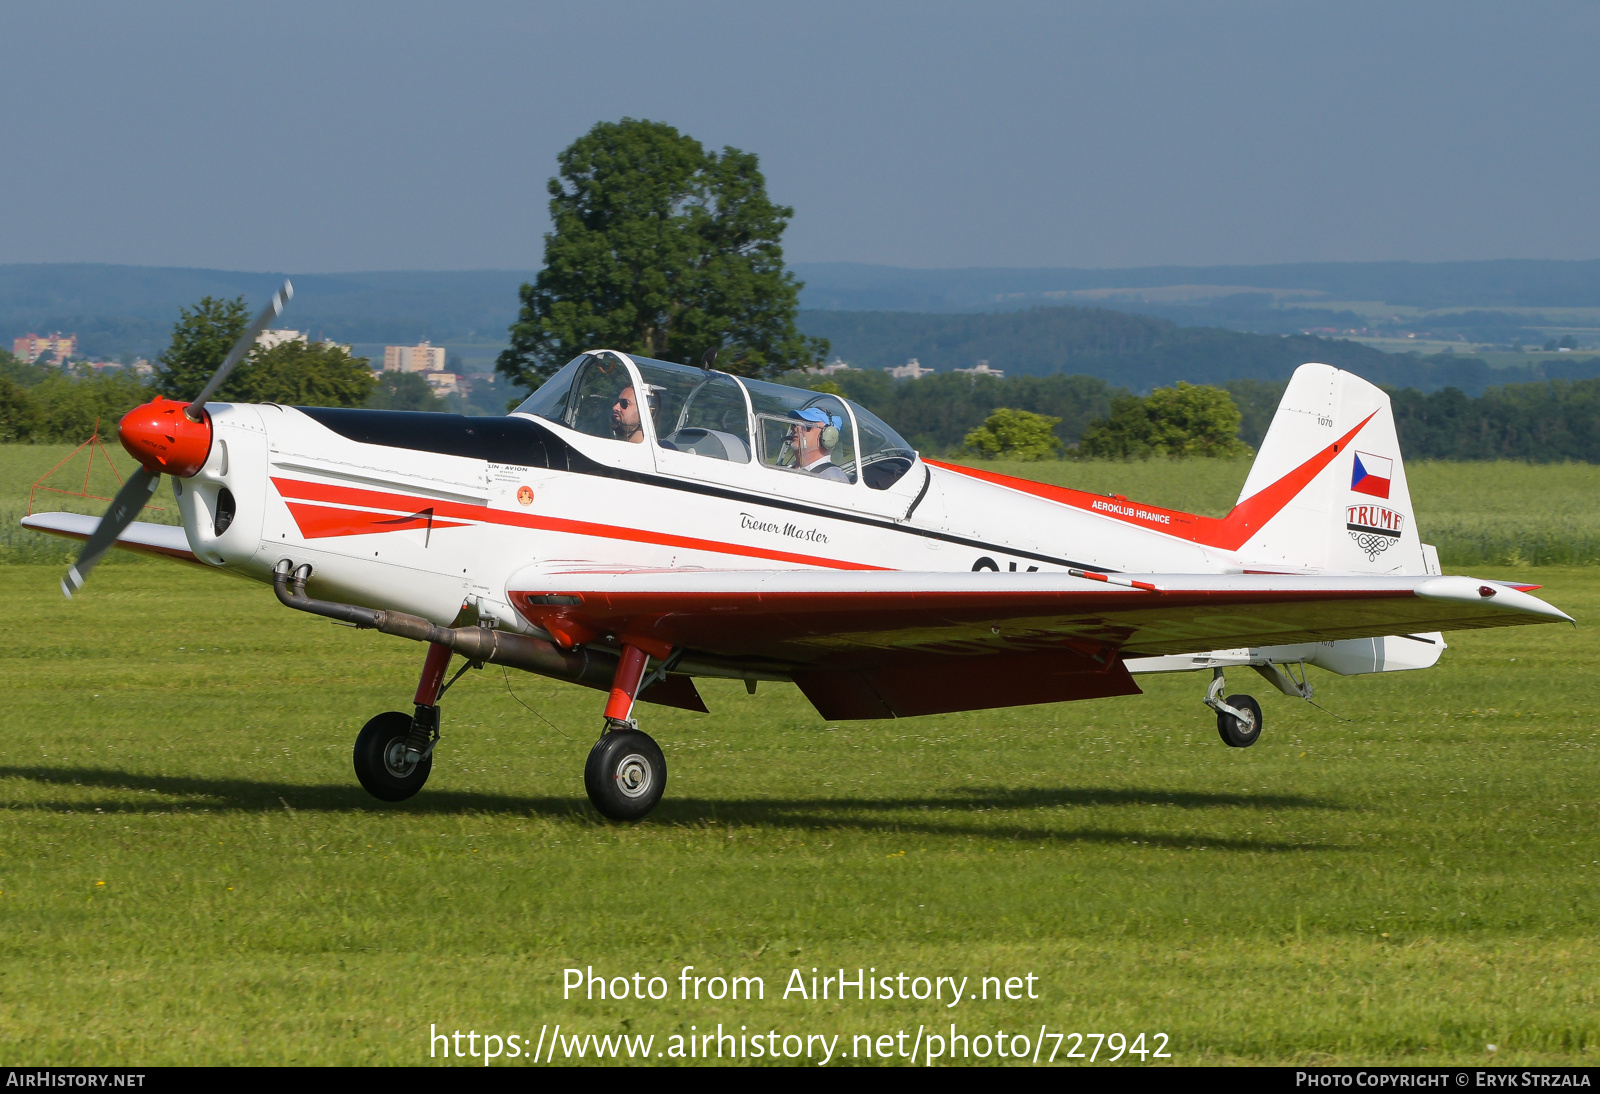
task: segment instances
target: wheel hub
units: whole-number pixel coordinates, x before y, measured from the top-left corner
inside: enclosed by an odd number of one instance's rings
[[[614,778],[617,786],[623,795],[631,799],[640,798],[649,793],[653,780],[653,771],[647,759],[643,756],[636,753],[630,753],[619,762]]]
[[[390,775],[399,779],[404,779],[411,775],[417,767],[417,761],[408,758],[405,737],[393,739],[385,748],[383,755],[385,768]]]

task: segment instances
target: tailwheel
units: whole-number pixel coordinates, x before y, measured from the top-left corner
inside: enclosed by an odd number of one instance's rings
[[[407,746],[417,719],[411,714],[392,711],[378,715],[367,722],[356,739],[353,756],[355,772],[362,786],[376,798],[389,802],[399,802],[410,798],[423,788],[432,770],[432,743],[423,754]]]
[[[1259,738],[1263,728],[1263,717],[1261,707],[1254,697],[1244,694],[1227,696],[1226,705],[1233,710],[1218,710],[1217,715],[1218,730],[1222,740],[1230,747],[1243,748],[1253,745]]]
[[[601,814],[613,820],[630,821],[641,819],[651,812],[663,796],[667,774],[664,757],[659,747],[651,737],[635,728],[609,730],[603,734],[593,747],[586,762],[584,780],[589,799]]]

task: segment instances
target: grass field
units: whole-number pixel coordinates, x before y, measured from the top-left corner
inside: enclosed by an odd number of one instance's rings
[[[46,480],[41,489],[32,491],[33,484],[74,453],[75,445],[0,444],[0,563],[65,563],[75,556],[76,546],[62,539],[21,529],[17,521],[29,511],[30,493],[34,511],[63,511],[99,515],[107,509],[109,501],[96,499],[114,497],[121,483],[116,473],[126,478],[136,467],[113,435],[104,440],[117,473],[108,469],[103,455],[95,454],[91,467],[86,449]],[[169,488],[165,483],[140,520],[173,524],[182,523]],[[132,556],[113,551],[103,564],[117,564],[134,561]]]
[[[1532,464],[1509,461],[1478,462],[1408,461],[1405,466],[1422,540],[1438,546],[1444,565],[1462,567],[1488,563],[1510,565],[1589,565],[1600,563],[1600,466],[1585,464]],[[1220,517],[1232,507],[1248,474],[1251,460],[1120,461],[972,461],[974,466],[1093,492],[1119,493],[1138,501]]]
[[[1248,751],[1222,747],[1195,677],[1147,680],[1145,697],[881,723],[822,723],[791,686],[706,686],[711,717],[649,707],[643,716],[672,765],[666,800],[647,824],[602,824],[584,803],[580,770],[598,718],[598,694],[523,676],[514,686],[554,727],[517,705],[496,671],[470,675],[445,699],[445,735],[430,786],[412,803],[380,807],[354,784],[348,746],[364,718],[407,701],[420,656],[415,645],[285,612],[265,589],[150,560],[100,570],[87,593],[63,603],[54,566],[0,566],[12,637],[3,650],[14,715],[0,744],[0,1050],[9,1064],[425,1062],[429,1026],[531,1037],[558,1021],[567,1033],[670,1035],[721,1023],[783,1033],[881,1034],[926,1027],[1168,1034],[1174,1062],[1488,1062],[1568,1061],[1594,1063],[1600,1046],[1600,944],[1594,933],[1600,860],[1594,630],[1552,627],[1457,636],[1439,669],[1372,680],[1315,676],[1326,712],[1270,694],[1263,741]],[[780,998],[790,972],[844,967],[924,975],[1036,977],[1037,1001],[816,1003]],[[563,968],[667,977],[673,994],[663,1002],[562,1001]],[[1517,569],[1582,621],[1600,615],[1600,569]],[[677,972],[686,963],[703,975],[764,975],[764,1002],[678,1002]]]
[[[354,783],[349,744],[368,715],[407,704],[420,660],[419,646],[282,610],[268,589],[139,558],[100,570],[78,599],[60,599],[58,564],[28,565],[11,553],[0,587],[12,617],[3,656],[15,712],[0,749],[0,1060],[8,1064],[425,1063],[430,1026],[533,1038],[559,1021],[565,1034],[672,1036],[716,1026],[833,1036],[848,1057],[858,1036],[958,1025],[960,1032],[1166,1033],[1173,1062],[1589,1063],[1600,1057],[1600,803],[1600,732],[1595,714],[1600,567],[1476,566],[1472,573],[1533,581],[1583,625],[1459,634],[1435,671],[1350,680],[1313,672],[1324,711],[1275,695],[1248,674],[1229,681],[1262,697],[1268,727],[1256,748],[1230,751],[1217,738],[1200,677],[1143,678],[1143,697],[876,723],[823,723],[792,686],[704,684],[711,716],[642,708],[672,768],[665,802],[644,825],[605,824],[585,803],[580,769],[598,725],[599,694],[522,675],[508,684],[495,669],[468,675],[445,699],[444,737],[430,786],[412,802],[382,807]],[[1423,528],[1478,520],[1515,537],[1521,492],[1571,493],[1577,526],[1592,527],[1595,468],[1421,465],[1410,468]],[[1199,511],[1226,512],[1247,466],[1202,463],[985,465]],[[1034,1000],[814,1002],[782,997],[792,969],[934,976],[1036,976]],[[606,975],[662,975],[671,991],[661,1002],[562,1000],[562,970],[589,966]],[[678,969],[764,977],[764,1001],[679,1001]],[[3,506],[66,450],[0,448]]]

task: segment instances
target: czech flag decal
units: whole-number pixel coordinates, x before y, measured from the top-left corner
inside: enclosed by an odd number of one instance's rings
[[[1351,487],[1352,491],[1386,500],[1390,494],[1393,460],[1358,451],[1355,454]]]

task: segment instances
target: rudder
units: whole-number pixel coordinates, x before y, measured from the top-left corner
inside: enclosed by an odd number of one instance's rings
[[[1420,542],[1388,396],[1381,389],[1353,374],[1323,364],[1307,363],[1294,372],[1242,490],[1235,512],[1258,511],[1271,513],[1237,550],[1240,560],[1265,567],[1362,573],[1418,574],[1439,572],[1436,552]],[[1272,495],[1294,491],[1285,501]]]

